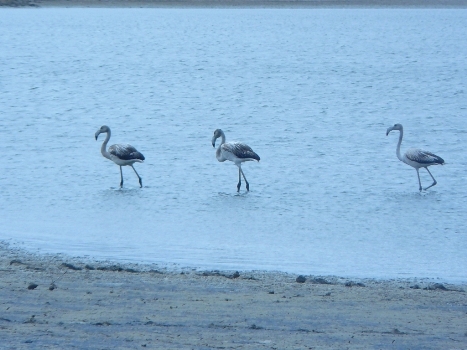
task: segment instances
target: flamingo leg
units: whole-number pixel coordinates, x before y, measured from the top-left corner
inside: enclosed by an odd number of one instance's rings
[[[419,185],[419,189],[420,193],[422,191],[422,187],[419,173],[419,169],[417,168],[416,168],[418,179]]]
[[[427,170],[431,177],[432,177],[433,181],[432,185],[429,186],[424,189],[425,190],[426,190],[436,185],[437,183],[437,182],[429,170],[428,167],[425,167],[426,171]]]
[[[139,180],[140,188],[142,188],[142,179],[137,172],[133,166],[132,164],[131,166],[133,169]]]
[[[122,166],[120,166],[120,173],[121,177],[120,188],[123,186],[123,179],[122,170]]]
[[[245,180],[246,186],[247,191],[249,191],[249,184],[241,168],[239,168],[240,171],[243,176],[244,180]]]
[[[239,192],[241,185],[241,169],[239,165],[239,180],[237,186],[237,192]]]

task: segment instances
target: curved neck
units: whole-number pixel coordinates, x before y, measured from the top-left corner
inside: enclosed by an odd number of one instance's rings
[[[223,144],[225,143],[226,139],[225,135],[223,131],[221,131],[221,142],[219,146],[219,147]]]
[[[107,150],[107,144],[111,136],[111,134],[110,130],[105,134],[107,134],[105,139],[101,147],[101,152],[104,157],[110,159],[110,154]]]
[[[403,159],[400,152],[401,144],[403,137],[403,129],[401,129],[400,132],[399,140],[397,146],[396,150],[396,154],[399,160],[403,161]]]
[[[221,141],[216,151],[216,157],[219,161],[223,161],[226,160],[222,157],[221,152],[221,147],[225,142],[226,140],[225,135],[223,131],[221,131]]]

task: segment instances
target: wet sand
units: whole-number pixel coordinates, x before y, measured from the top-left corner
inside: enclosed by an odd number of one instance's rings
[[[171,271],[156,265],[125,265],[55,256],[40,256],[9,248],[7,244],[0,244],[0,343],[3,349],[142,349],[416,349],[467,349],[467,285],[453,285],[427,280],[354,280],[346,278],[307,276],[303,283],[297,282],[297,275],[279,273],[199,271],[190,269]]]

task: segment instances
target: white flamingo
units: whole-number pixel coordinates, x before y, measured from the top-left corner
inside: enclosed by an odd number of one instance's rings
[[[430,152],[419,149],[412,148],[407,150],[403,156],[401,156],[400,149],[401,144],[403,136],[403,126],[400,124],[396,124],[388,128],[386,134],[387,135],[393,130],[399,130],[400,132],[399,140],[397,146],[396,153],[399,160],[413,167],[417,172],[418,179],[419,183],[419,190],[422,191],[422,187],[420,179],[419,170],[421,168],[425,168],[430,175],[433,180],[432,184],[424,189],[425,191],[438,183],[428,169],[428,166],[435,165],[444,165],[444,160],[440,157]]]
[[[240,189],[241,185],[241,176],[243,175],[246,185],[247,192],[249,189],[249,184],[245,176],[241,167],[241,163],[247,161],[260,161],[260,157],[253,151],[251,147],[243,143],[237,142],[230,142],[226,143],[225,133],[220,129],[216,129],[213,136],[212,140],[212,144],[214,148],[217,138],[221,137],[221,142],[219,146],[216,151],[216,157],[219,162],[223,162],[227,160],[231,161],[235,163],[239,170],[239,180],[237,186],[237,193]]]
[[[121,178],[120,187],[124,186],[123,185],[122,166],[131,166],[133,169],[139,180],[140,187],[142,187],[142,179],[136,171],[133,165],[136,162],[142,163],[146,158],[132,146],[128,144],[115,144],[111,146],[106,151],[107,144],[111,136],[111,131],[108,126],[104,125],[95,133],[96,141],[100,133],[108,133],[101,147],[101,152],[104,157],[110,160],[119,165]]]

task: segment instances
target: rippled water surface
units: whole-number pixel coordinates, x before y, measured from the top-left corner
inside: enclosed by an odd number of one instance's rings
[[[30,250],[138,262],[152,262],[199,268],[279,270],[300,273],[382,278],[403,277],[438,277],[453,281],[467,281],[467,174],[467,10],[419,10],[113,9],[1,9],[0,16],[0,138],[2,146],[0,173],[0,239]],[[420,195],[415,170],[396,159],[397,131],[386,137],[386,128],[398,122],[406,127],[402,148],[421,147],[442,156],[448,164],[430,168],[439,184]],[[245,163],[244,170],[252,191],[236,193],[237,173],[235,165],[217,162],[210,140],[215,128],[223,128],[228,140],[246,141],[261,157],[261,163]],[[144,180],[141,190],[131,168],[124,167],[125,186],[119,190],[119,168],[99,154],[104,135],[96,142],[93,134],[103,123],[113,128],[110,143],[129,142],[145,155],[146,162],[134,165]],[[420,171],[425,187],[432,182],[427,172]]]

